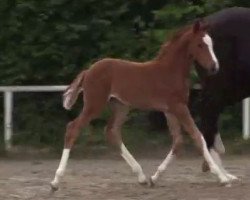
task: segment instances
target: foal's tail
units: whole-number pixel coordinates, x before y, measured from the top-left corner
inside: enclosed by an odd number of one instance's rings
[[[84,70],[79,74],[77,76],[70,85],[65,91],[63,95],[63,107],[68,110],[70,110],[76,101],[80,92],[83,91],[82,84],[83,81],[87,70]]]

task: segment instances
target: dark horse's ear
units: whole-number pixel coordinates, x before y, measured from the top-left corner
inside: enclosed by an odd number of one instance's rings
[[[202,18],[199,18],[201,19],[198,19],[194,22],[193,27],[193,32],[196,33],[200,31],[207,31],[210,27],[208,23]]]
[[[205,31],[209,31],[211,28],[210,24],[206,21],[204,19],[202,22],[202,30]]]
[[[195,21],[193,25],[193,33],[198,33],[201,29],[201,19],[199,19]]]

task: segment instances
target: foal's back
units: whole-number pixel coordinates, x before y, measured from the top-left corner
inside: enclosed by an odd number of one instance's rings
[[[102,97],[98,98],[108,99],[111,97],[115,97],[123,103],[127,105],[133,105],[134,107],[146,109],[151,108],[157,109],[166,108],[166,99],[163,95],[172,89],[173,87],[170,81],[171,77],[167,78],[165,74],[161,73],[161,64],[155,60],[150,61],[141,63],[139,62],[134,62],[126,60],[106,58],[97,62],[89,69],[83,84],[84,90],[84,95],[92,94],[95,96],[102,94]],[[163,84],[167,82],[170,84]]]

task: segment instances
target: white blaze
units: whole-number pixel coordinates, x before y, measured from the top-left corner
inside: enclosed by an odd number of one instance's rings
[[[212,58],[216,65],[216,69],[218,70],[219,68],[219,64],[216,56],[213,50],[213,43],[211,38],[207,33],[203,38],[204,43],[207,44],[208,48]]]

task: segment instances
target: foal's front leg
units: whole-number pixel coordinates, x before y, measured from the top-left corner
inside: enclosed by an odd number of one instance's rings
[[[222,164],[222,161],[219,154],[224,154],[225,152],[225,148],[223,143],[219,132],[218,131],[218,123],[219,113],[215,111],[219,109],[214,108],[214,112],[213,110],[207,113],[206,113],[205,109],[202,113],[201,118],[202,116],[202,122],[201,127],[209,150],[211,155],[221,170],[226,174],[229,179],[234,180],[239,179],[235,176],[231,174],[226,171]],[[207,162],[205,161],[204,160],[202,167],[203,172],[209,171],[210,170]],[[214,104],[210,105],[213,106],[213,105]]]
[[[194,140],[199,148],[200,148],[206,161],[208,164],[212,172],[216,174],[220,180],[221,183],[226,184],[230,183],[231,180],[227,176],[223,170],[221,170],[219,166],[218,166],[208,150],[206,142],[203,136],[195,124],[192,118],[186,105],[182,104],[180,104],[173,106],[174,110],[173,111],[186,131],[187,131]]]
[[[212,156],[216,163],[219,167],[226,175],[228,178],[234,181],[235,180],[239,180],[236,176],[231,174],[227,172],[222,163],[222,161],[218,152],[212,148],[210,150],[211,156]]]
[[[167,155],[163,162],[160,164],[157,170],[153,176],[151,176],[150,181],[151,186],[153,186],[156,182],[160,176],[166,169],[167,167],[174,158],[179,147],[182,143],[181,127],[177,119],[174,115],[169,113],[165,113],[166,118],[167,120],[169,131],[173,138],[173,142],[172,147],[170,151]]]

